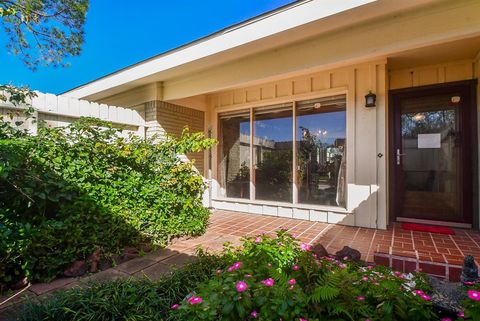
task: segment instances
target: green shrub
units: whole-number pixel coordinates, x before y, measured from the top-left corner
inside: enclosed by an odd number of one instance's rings
[[[212,267],[223,266],[224,260],[217,256],[200,253],[198,260],[172,272],[157,281],[152,281],[148,279],[124,279],[102,283],[95,283],[86,288],[76,288],[63,292],[58,292],[46,301],[41,302],[29,301],[19,309],[18,321],[32,321],[41,320],[46,321],[93,320],[97,321],[110,320],[134,320],[138,321],[165,320],[171,321],[180,320],[176,311],[172,310],[171,306],[185,297],[198,283],[209,279],[212,275]]]
[[[210,139],[205,139],[201,133],[192,134],[185,130],[180,138],[169,137],[159,142],[156,137],[145,139],[132,135],[127,136],[109,123],[90,118],[84,118],[64,128],[40,128],[37,136],[31,136],[21,131],[16,131],[2,122],[0,133],[0,283],[11,283],[24,276],[32,280],[49,280],[61,273],[68,264],[75,260],[84,259],[99,247],[105,255],[117,252],[125,246],[148,240],[163,246],[173,237],[199,234],[205,231],[209,213],[202,205],[201,198],[205,185],[201,176],[189,162],[183,163],[177,155],[207,149],[215,142]]]
[[[236,252],[228,251],[231,265],[227,270],[221,271],[215,277],[200,284],[195,291],[181,301],[178,315],[183,320],[295,320],[310,320],[433,320],[438,318],[433,312],[429,296],[424,293],[429,289],[425,280],[421,275],[408,275],[392,272],[389,268],[368,266],[349,262],[342,262],[329,257],[316,258],[305,245],[300,246],[286,231],[279,231],[276,238],[262,236],[245,239],[244,250]]]

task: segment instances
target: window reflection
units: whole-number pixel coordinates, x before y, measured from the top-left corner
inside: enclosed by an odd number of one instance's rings
[[[298,203],[338,206],[344,206],[345,194],[345,183],[346,161],[345,153],[346,121],[346,106],[345,95],[298,102],[296,106],[297,138],[297,169]]]
[[[293,147],[292,136],[292,131],[293,121],[291,104],[285,104],[255,109],[254,114],[254,138],[255,190],[255,198],[259,200],[267,200],[283,202],[292,202],[292,151]]]
[[[249,110],[243,112],[232,114],[221,114],[219,121],[220,125],[221,155],[219,167],[220,171],[220,182],[222,190],[222,196],[237,198],[243,198],[248,199],[250,191],[250,123]]]

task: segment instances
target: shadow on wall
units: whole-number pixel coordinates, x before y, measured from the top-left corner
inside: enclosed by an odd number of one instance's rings
[[[160,127],[160,134],[167,134],[180,137],[184,128],[187,126],[191,133],[200,132],[205,133],[205,113],[202,111],[182,106],[160,101],[157,100],[155,117]],[[186,155],[187,159],[194,162],[195,167],[200,173],[204,173],[204,155],[203,151],[198,153],[191,153]]]

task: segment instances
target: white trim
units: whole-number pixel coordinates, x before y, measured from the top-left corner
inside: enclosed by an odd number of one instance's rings
[[[234,203],[251,204],[257,205],[274,206],[286,208],[291,208],[308,209],[322,211],[326,211],[345,214],[354,214],[351,212],[347,211],[347,209],[342,207],[323,205],[307,204],[297,203],[295,204],[287,202],[270,201],[262,200],[252,200],[237,198],[217,197],[212,199],[213,201]]]
[[[442,226],[472,229],[472,224],[441,221],[434,220],[420,219],[402,217],[397,217],[396,220],[400,222],[405,222],[423,224],[433,225]]]

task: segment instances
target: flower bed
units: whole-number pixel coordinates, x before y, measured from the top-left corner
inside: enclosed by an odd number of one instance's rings
[[[234,248],[227,245],[220,256],[210,256],[200,252],[198,261],[156,282],[145,280],[123,280],[98,284],[86,289],[78,289],[54,295],[50,301],[28,304],[19,320],[111,320],[121,316],[125,319],[138,320],[199,320],[216,321],[241,320],[278,321],[360,320],[364,321],[387,320],[480,320],[480,285],[472,284],[465,288],[465,310],[450,318],[434,309],[427,276],[420,274],[406,274],[383,267],[337,259],[329,256],[320,257],[315,253],[316,248],[301,243],[281,229],[275,237],[261,236],[246,238],[242,248]]]
[[[260,236],[245,239],[242,251],[227,250],[226,254],[232,261],[227,270],[217,270],[216,277],[200,284],[195,292],[173,307],[178,310],[185,320],[310,320],[432,320],[438,318],[433,311],[430,297],[427,293],[430,289],[423,275],[394,272],[387,268],[338,260],[331,257],[318,257],[306,244],[299,244],[290,234],[280,230],[275,238]]]

